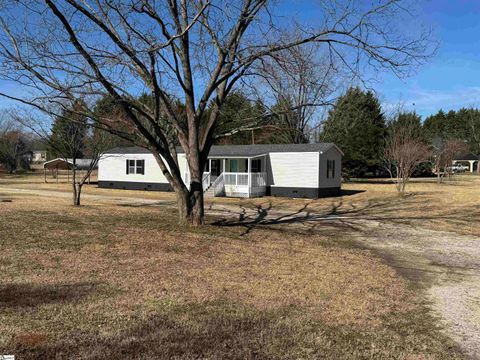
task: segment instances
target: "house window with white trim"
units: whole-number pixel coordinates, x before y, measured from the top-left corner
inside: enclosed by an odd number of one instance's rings
[[[327,178],[335,178],[335,160],[327,160]]]
[[[126,174],[139,174],[144,175],[145,173],[145,160],[126,159]]]

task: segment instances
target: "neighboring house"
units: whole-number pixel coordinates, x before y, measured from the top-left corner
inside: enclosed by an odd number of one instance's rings
[[[312,144],[233,145],[213,146],[208,157],[208,161],[203,177],[203,188],[207,196],[253,197],[265,195],[310,198],[339,194],[341,185],[341,169],[342,151],[333,143]],[[109,188],[167,191],[172,190],[151,152],[139,147],[130,147],[126,148],[117,148],[106,152],[99,161],[98,170],[98,183],[100,187]],[[179,149],[178,160],[183,179],[187,185],[190,178],[185,154]]]
[[[467,165],[468,167],[468,171],[473,173],[475,171],[480,172],[480,168],[479,164],[480,160],[480,156],[472,153],[468,153],[470,154],[466,154],[459,156],[457,156],[453,162],[454,166],[456,164]]]
[[[31,161],[37,163],[42,163],[46,161],[47,159],[47,151],[45,150],[33,150],[32,152],[32,156]]]

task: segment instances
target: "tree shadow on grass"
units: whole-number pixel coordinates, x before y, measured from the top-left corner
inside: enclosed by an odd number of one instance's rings
[[[42,285],[27,283],[13,283],[4,285],[0,285],[0,309],[4,309],[33,308],[47,304],[71,302],[76,302],[89,295],[97,291],[100,285],[99,283],[89,282],[79,282],[81,283],[63,284]]]
[[[239,205],[238,210],[234,208],[222,209],[222,214],[211,224],[215,226],[232,227],[238,226],[246,229],[241,235],[246,235],[256,228],[263,227],[270,227],[278,225],[301,225],[310,232],[317,230],[323,230],[325,226],[330,227],[334,224],[340,230],[351,230],[360,231],[368,229],[364,221],[373,221],[388,222],[414,226],[419,224],[423,221],[447,221],[452,224],[467,225],[473,219],[480,219],[480,206],[471,206],[463,208],[459,211],[453,208],[446,208],[439,211],[429,211],[429,207],[433,205],[432,200],[426,199],[419,201],[415,194],[409,194],[402,197],[382,199],[372,199],[359,204],[342,200],[332,202],[329,207],[322,209],[310,209],[308,202],[297,210],[289,211],[274,208],[271,201],[267,206],[257,205],[253,208],[247,208]]]
[[[245,229],[239,236],[244,236],[248,234],[257,227],[270,227],[276,225],[303,225],[303,230],[313,233],[317,228],[323,224],[328,226],[328,222],[334,219],[338,226],[342,226],[346,229],[356,229],[356,225],[342,219],[333,217],[337,215],[338,205],[333,206],[331,210],[325,213],[317,213],[313,212],[308,209],[308,203],[304,205],[296,211],[280,211],[274,210],[271,201],[268,206],[256,205],[254,210],[240,206],[238,211],[228,209],[224,209],[225,216],[221,217],[212,223],[213,226],[230,227],[241,227]]]

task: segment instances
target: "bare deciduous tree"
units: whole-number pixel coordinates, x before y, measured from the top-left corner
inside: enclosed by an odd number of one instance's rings
[[[49,119],[38,118],[26,112],[19,112],[14,115],[16,122],[31,130],[35,135],[41,139],[56,156],[64,161],[71,171],[72,198],[74,206],[81,206],[81,195],[83,187],[89,180],[93,171],[97,168],[100,158],[104,155],[105,151],[112,147],[112,138],[108,132],[102,130],[93,131],[92,124],[87,123],[85,118],[78,117],[73,107],[63,112],[52,120],[53,125],[52,129],[48,129]],[[75,105],[80,106],[81,102],[76,102]]]
[[[319,109],[333,104],[331,98],[337,87],[336,83],[340,81],[340,75],[331,59],[319,50],[318,44],[307,44],[302,46],[287,49],[270,57],[262,62],[260,72],[275,100],[271,111],[278,120],[276,125],[281,127],[285,135],[286,142],[293,143],[302,143],[309,142],[313,132],[318,126]]]
[[[437,182],[440,183],[443,181],[445,175],[448,174],[449,178],[452,176],[452,166],[456,156],[460,155],[468,151],[468,146],[464,141],[456,139],[449,139],[445,140],[437,137],[433,141],[433,158],[436,174],[437,172]]]
[[[384,159],[386,168],[395,184],[398,192],[402,195],[405,193],[405,188],[411,177],[416,167],[423,162],[427,161],[431,156],[431,148],[418,135],[415,129],[405,124],[404,126],[394,127],[391,132],[387,141],[384,153]]]
[[[180,221],[198,225],[204,222],[202,175],[213,140],[219,114],[228,94],[241,83],[256,81],[255,64],[280,52],[309,43],[318,43],[334,62],[343,64],[357,74],[366,66],[383,71],[387,69],[399,75],[405,75],[415,66],[424,62],[432,53],[429,31],[405,32],[396,25],[411,14],[413,7],[405,0],[380,0],[372,4],[351,0],[318,2],[318,16],[311,25],[301,19],[276,16],[276,6],[265,0],[166,0],[162,1],[78,0],[5,0],[0,9],[0,42],[1,76],[31,89],[32,97],[21,97],[5,93],[0,95],[28,104],[42,111],[48,111],[50,103],[62,104],[81,98],[87,105],[81,112],[95,121],[98,127],[112,131],[109,123],[89,110],[88,104],[107,93],[118,105],[134,129],[141,145],[151,150],[161,170],[176,193],[179,206]],[[190,184],[183,183],[176,150],[179,143],[186,155],[190,176]],[[184,116],[179,116],[175,103],[180,100],[185,106]],[[139,101],[138,95],[146,92],[151,100],[149,104]],[[205,119],[208,103],[214,106]],[[296,28],[294,34],[288,34],[290,28]],[[129,136],[113,129],[120,136]]]

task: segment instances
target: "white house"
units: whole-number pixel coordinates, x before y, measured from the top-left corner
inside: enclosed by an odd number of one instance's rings
[[[311,198],[339,194],[341,185],[341,168],[342,152],[334,143],[318,143],[314,144],[280,144],[236,145],[212,146],[203,177],[203,188],[207,196],[252,197],[267,195],[277,196]],[[168,191],[172,190],[150,151],[139,147],[114,148],[103,155],[98,164],[98,182],[100,187],[111,188]],[[189,175],[185,154],[179,149],[178,159],[183,179],[188,185]]]

